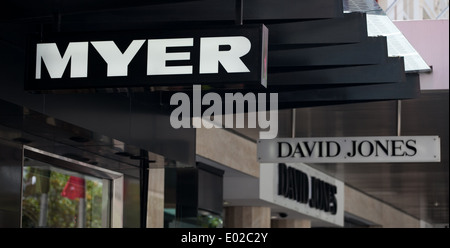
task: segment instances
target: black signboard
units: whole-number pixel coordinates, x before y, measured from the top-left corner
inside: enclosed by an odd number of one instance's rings
[[[268,31],[264,25],[248,25],[195,29],[171,30],[173,29],[106,32],[76,33],[46,33],[30,38],[25,89],[31,91],[45,91],[79,89],[123,88],[145,87],[190,87],[194,84],[208,85],[212,87],[237,89],[248,88],[266,88],[267,76],[267,43]]]

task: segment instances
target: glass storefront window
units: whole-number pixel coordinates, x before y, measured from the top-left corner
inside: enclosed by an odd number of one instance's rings
[[[97,228],[110,226],[110,180],[99,178],[84,174],[60,168],[50,164],[29,158],[25,158],[23,172],[22,223],[22,227],[75,228]]]

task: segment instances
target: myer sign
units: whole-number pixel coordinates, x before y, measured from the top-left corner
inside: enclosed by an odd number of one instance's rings
[[[375,136],[371,137],[359,137],[297,138],[262,139],[258,141],[258,160],[265,163],[270,162],[282,163],[291,162],[316,163],[372,163],[395,162],[440,162],[440,138],[437,136]]]
[[[260,165],[260,199],[267,201],[292,211],[288,216],[295,217],[296,214],[300,214],[308,218],[321,220],[336,226],[344,226],[344,184],[343,182],[301,163],[290,163],[268,164],[264,163]]]
[[[263,25],[249,25],[251,26],[227,27],[212,29],[160,30],[154,30],[119,32],[76,33],[50,33],[32,38],[29,44],[26,90],[52,90],[67,89],[137,87],[172,86],[190,86],[194,84],[226,85],[230,88],[242,88],[246,85],[266,87],[267,77],[266,67],[267,45],[267,28]]]

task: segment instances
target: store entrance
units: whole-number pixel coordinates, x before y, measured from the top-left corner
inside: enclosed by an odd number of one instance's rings
[[[106,228],[111,226],[112,195],[114,180],[121,176],[119,173],[102,169],[100,170],[92,165],[32,148],[24,148],[22,183],[22,210],[21,227],[27,228]]]

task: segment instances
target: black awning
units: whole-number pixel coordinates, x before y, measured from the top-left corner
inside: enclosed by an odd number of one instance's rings
[[[337,0],[243,0],[243,24],[263,24],[267,26],[269,33],[268,79],[267,92],[279,92],[280,106],[295,107],[320,105],[345,102],[401,99],[417,97],[418,79],[411,80],[414,76],[406,76],[403,57],[388,57],[386,37],[368,37],[366,13],[344,13],[344,1]],[[105,1],[70,3],[61,2],[59,6],[52,2],[47,4],[45,10],[41,6],[32,11],[21,11],[36,5],[33,1],[24,0],[30,3],[19,6],[8,0],[0,12],[11,11],[14,17],[26,17],[28,21],[36,24],[43,21],[36,16],[58,13],[62,17],[53,19],[52,25],[59,25],[62,32],[87,31],[110,31],[128,29],[159,28],[164,30],[168,27],[182,29],[203,26],[220,29],[227,25],[231,27],[240,16],[236,1],[224,0],[148,1],[108,1],[108,7]],[[262,90],[250,87],[231,88],[228,92],[246,91],[253,90],[258,92]],[[163,93],[154,95],[150,101],[159,104],[168,104],[158,96],[167,94]],[[14,22],[14,18],[5,14],[0,18],[0,22],[6,21]],[[135,87],[147,87],[144,91],[159,92],[160,88],[151,88],[145,85]],[[211,91],[221,92],[226,88],[226,84],[222,89],[211,87]],[[41,26],[35,25],[35,32],[41,32]],[[170,87],[162,90],[180,90]]]

